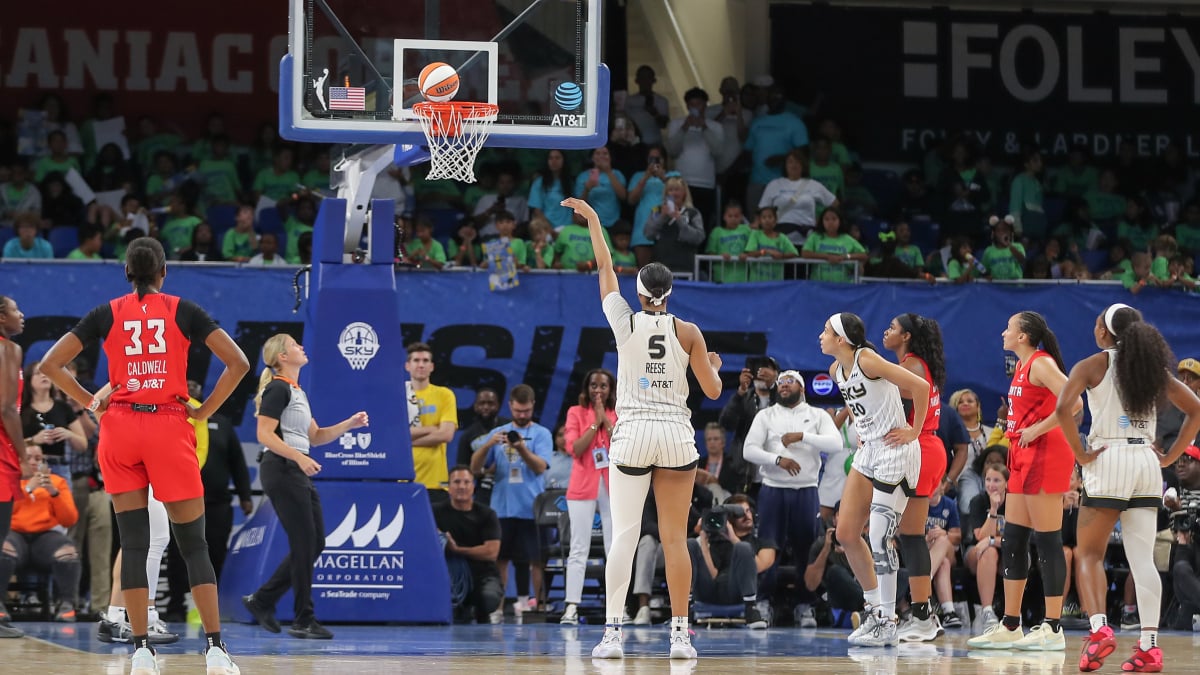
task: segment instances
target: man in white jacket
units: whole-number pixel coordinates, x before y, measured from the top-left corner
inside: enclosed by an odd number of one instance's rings
[[[819,531],[819,508],[818,485],[821,469],[821,453],[835,453],[842,448],[842,437],[828,413],[806,404],[804,394],[805,381],[797,371],[788,370],[780,373],[777,379],[778,402],[756,415],[746,438],[743,453],[747,461],[761,466],[762,486],[758,499],[761,536],[775,540],[780,551],[791,551],[794,564],[805,565],[809,551]],[[796,616],[801,627],[816,627],[811,605],[803,597]]]

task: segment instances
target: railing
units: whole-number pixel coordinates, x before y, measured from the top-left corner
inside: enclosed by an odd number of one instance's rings
[[[772,265],[771,271],[784,270],[783,279],[802,280],[811,278],[813,269],[826,266],[851,267],[849,282],[857,283],[861,280],[860,261],[850,261],[833,263],[828,261],[798,258],[777,259],[770,257],[756,257],[740,260],[735,258],[727,259],[720,255],[696,255],[694,265],[694,280],[712,280],[714,267],[722,271],[742,269],[751,270],[756,266]],[[770,275],[760,274],[760,279],[747,278],[751,281],[764,280]],[[739,283],[748,279],[738,279]]]

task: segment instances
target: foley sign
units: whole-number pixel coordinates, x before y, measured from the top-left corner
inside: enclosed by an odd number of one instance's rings
[[[1018,152],[1022,141],[1035,140],[1052,155],[1063,154],[1074,144],[1085,144],[1099,157],[1115,153],[1121,137],[1132,137],[1142,155],[1156,154],[1174,140],[1189,156],[1200,157],[1200,134],[1193,121],[1200,102],[1200,20],[1187,17],[882,9],[790,4],[772,7],[774,61],[785,83],[796,83],[789,94],[803,101],[822,91],[838,108],[826,111],[841,122],[863,157],[913,160],[949,131],[968,131],[994,158]],[[798,41],[793,36],[798,26],[821,26]],[[825,56],[836,53],[839,57],[831,63]]]

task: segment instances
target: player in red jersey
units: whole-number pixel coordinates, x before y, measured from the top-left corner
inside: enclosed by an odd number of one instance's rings
[[[0,423],[0,510],[0,544],[9,532],[14,500],[20,491],[21,467],[24,463],[26,452],[20,414],[20,404],[23,387],[22,365],[23,355],[21,347],[11,340],[23,330],[24,318],[15,301],[5,296],[0,296]],[[23,636],[22,632],[8,625],[8,614],[0,597],[0,638],[17,638]]]
[[[1008,464],[1010,471],[1005,517],[1006,521],[1001,551],[1005,604],[1003,621],[967,643],[974,649],[1016,649],[1030,651],[1065,651],[1065,638],[1059,623],[1067,571],[1062,542],[1062,496],[1069,488],[1075,460],[1055,413],[1058,397],[1067,381],[1057,339],[1040,313],[1024,311],[1012,316],[1002,334],[1004,350],[1013,352],[1019,358],[1008,395],[1010,408],[1006,433],[1010,441]],[[1028,574],[1031,537],[1036,546],[1045,596],[1045,620],[1024,636],[1020,624],[1021,604]],[[1070,404],[1071,415],[1077,415],[1083,406],[1078,395]]]
[[[940,387],[945,383],[945,369],[942,337],[939,324],[934,320],[911,313],[903,313],[893,319],[883,333],[883,346],[895,354],[900,365],[925,380],[929,386],[929,404],[924,420],[919,423],[914,422],[912,406],[905,406],[909,426],[920,427],[921,468],[914,496],[910,497],[901,517],[898,541],[908,573],[912,604],[912,618],[902,623],[898,630],[898,639],[903,642],[933,640],[944,632],[930,602],[932,593],[930,553],[925,531],[929,498],[940,483],[947,467],[946,449],[936,433],[940,422]],[[913,393],[901,388],[901,396],[911,401]]]
[[[250,367],[243,352],[203,309],[193,303],[160,292],[166,273],[165,255],[159,241],[143,236],[130,244],[126,253],[126,275],[134,291],[95,308],[48,351],[40,369],[66,394],[95,412],[103,411],[98,456],[118,522],[124,559],[121,579],[134,640],[131,675],[149,675],[159,672],[147,634],[148,583],[145,566],[150,538],[147,502],[149,485],[166,506],[174,537],[187,566],[192,593],[205,630],[207,675],[235,675],[239,672],[221,641],[215,573],[208,554],[205,533],[203,490],[195,448],[195,432],[188,418],[207,419],[225,402]],[[96,398],[79,384],[65,367],[85,346],[102,339],[114,393],[105,399]],[[187,371],[189,347],[197,341],[207,346],[226,366],[207,400],[198,407],[188,405]]]

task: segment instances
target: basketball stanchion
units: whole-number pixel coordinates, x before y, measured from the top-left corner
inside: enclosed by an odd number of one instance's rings
[[[420,122],[428,143],[430,162],[429,180],[447,179],[466,182],[475,182],[474,165],[478,153],[485,143],[498,114],[498,105],[478,102],[440,102],[426,101],[414,104],[412,110]]]

